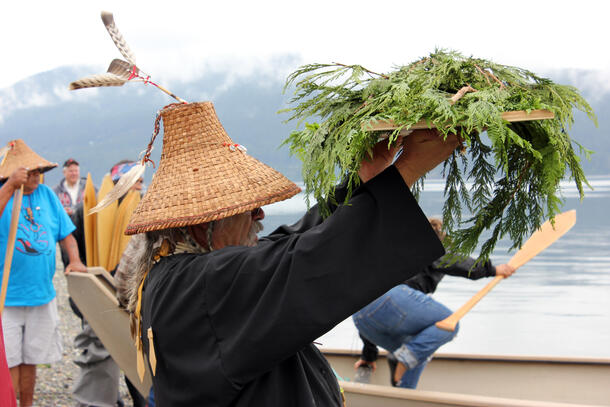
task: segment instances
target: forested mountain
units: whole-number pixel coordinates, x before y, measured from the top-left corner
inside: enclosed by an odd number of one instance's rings
[[[135,159],[146,146],[151,136],[156,112],[174,100],[150,85],[129,83],[119,88],[86,89],[71,92],[66,89],[69,82],[97,71],[88,67],[64,67],[30,77],[9,88],[0,90],[0,144],[4,145],[10,139],[21,138],[46,158],[61,164],[67,158],[72,157],[79,161],[83,172],[91,172],[96,185],[113,163],[125,158]],[[286,115],[277,114],[291,95],[282,95],[283,79],[258,72],[250,77],[234,77],[229,74],[212,74],[202,79],[179,83],[165,84],[176,94],[189,101],[213,101],[220,119],[232,139],[248,148],[248,153],[282,172],[294,180],[300,180],[300,162],[289,154],[287,147],[278,147],[296,123],[283,124]],[[595,152],[591,161],[582,163],[587,174],[610,174],[610,93],[596,93],[584,88],[583,93],[595,109],[599,122],[598,128],[581,113],[576,113],[576,123],[570,133],[575,140]],[[568,83],[575,75],[559,71],[551,78],[560,83]],[[61,178],[61,171],[55,170],[47,174],[47,184],[53,185]],[[154,160],[158,160],[161,144],[160,138],[155,144]],[[147,170],[147,181],[154,171]]]

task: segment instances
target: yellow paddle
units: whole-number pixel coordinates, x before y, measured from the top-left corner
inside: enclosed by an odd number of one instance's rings
[[[98,258],[96,236],[96,222],[97,214],[89,214],[90,209],[96,206],[97,203],[96,198],[96,194],[90,172],[87,175],[87,179],[84,190],[83,211],[83,222],[85,239],[86,257],[86,263],[88,267],[96,266],[99,262]]]
[[[99,258],[99,265],[108,271],[108,264],[111,247],[112,236],[118,207],[118,202],[115,200],[109,205],[97,213],[97,222],[96,229]],[[114,186],[110,174],[105,174],[98,192],[97,201],[98,202],[102,201],[105,196],[111,191]]]
[[[13,197],[13,202],[11,220],[5,255],[2,284],[0,294],[0,314],[2,313],[6,297],[12,260],[13,256],[17,230],[19,221],[23,192],[23,184],[19,190],[15,190]]]
[[[547,221],[535,232],[531,236],[517,253],[507,263],[516,269],[522,266],[553,243],[573,227],[576,222],[576,210],[571,210],[555,216],[554,225]],[[493,280],[484,287],[461,307],[451,315],[445,319],[434,324],[439,328],[448,331],[454,331],[455,327],[460,319],[468,312],[494,287],[505,277],[497,275]]]

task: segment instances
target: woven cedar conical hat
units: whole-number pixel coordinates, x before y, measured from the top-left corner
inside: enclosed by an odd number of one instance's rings
[[[8,150],[0,166],[0,180],[6,180],[17,168],[24,167],[29,170],[33,170],[37,169],[43,172],[50,170],[58,166],[58,164],[50,162],[40,156],[32,150],[27,145],[22,139],[12,140],[7,144]]]
[[[243,213],[265,205],[287,199],[299,193],[301,189],[278,172],[250,156],[230,139],[217,117],[213,104],[209,102],[171,105],[160,112],[164,127],[163,148],[159,167],[144,197],[134,212],[126,230],[127,235],[203,223]]]

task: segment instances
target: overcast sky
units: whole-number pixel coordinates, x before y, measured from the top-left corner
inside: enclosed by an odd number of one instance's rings
[[[116,23],[136,56],[138,66],[154,78],[172,81],[197,77],[211,69],[244,72],[254,69],[276,70],[281,75],[295,66],[283,67],[279,56],[289,54],[300,59],[300,63],[325,62],[359,63],[374,71],[389,70],[392,66],[405,64],[430,53],[436,47],[455,49],[465,54],[493,60],[499,63],[519,66],[539,73],[561,68],[574,68],[598,71],[602,75],[601,86],[610,88],[609,2],[600,0],[508,1],[391,1],[379,0],[357,1],[310,0],[304,1],[122,1],[2,1],[0,53],[2,61],[1,89],[33,74],[66,65],[97,65],[102,72],[112,59],[121,57],[103,26],[100,17],[101,9],[113,12]]]

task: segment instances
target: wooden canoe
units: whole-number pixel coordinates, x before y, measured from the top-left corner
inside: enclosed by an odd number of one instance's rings
[[[358,352],[346,350],[321,349],[339,376],[346,380],[341,382],[349,407],[372,406],[515,406],[548,407],[571,406],[610,406],[610,358],[583,358],[516,356],[436,354],[424,371],[417,390],[391,388],[389,368],[384,354],[380,355],[376,372],[372,374],[370,385],[352,382],[355,372],[353,367],[359,356]]]

